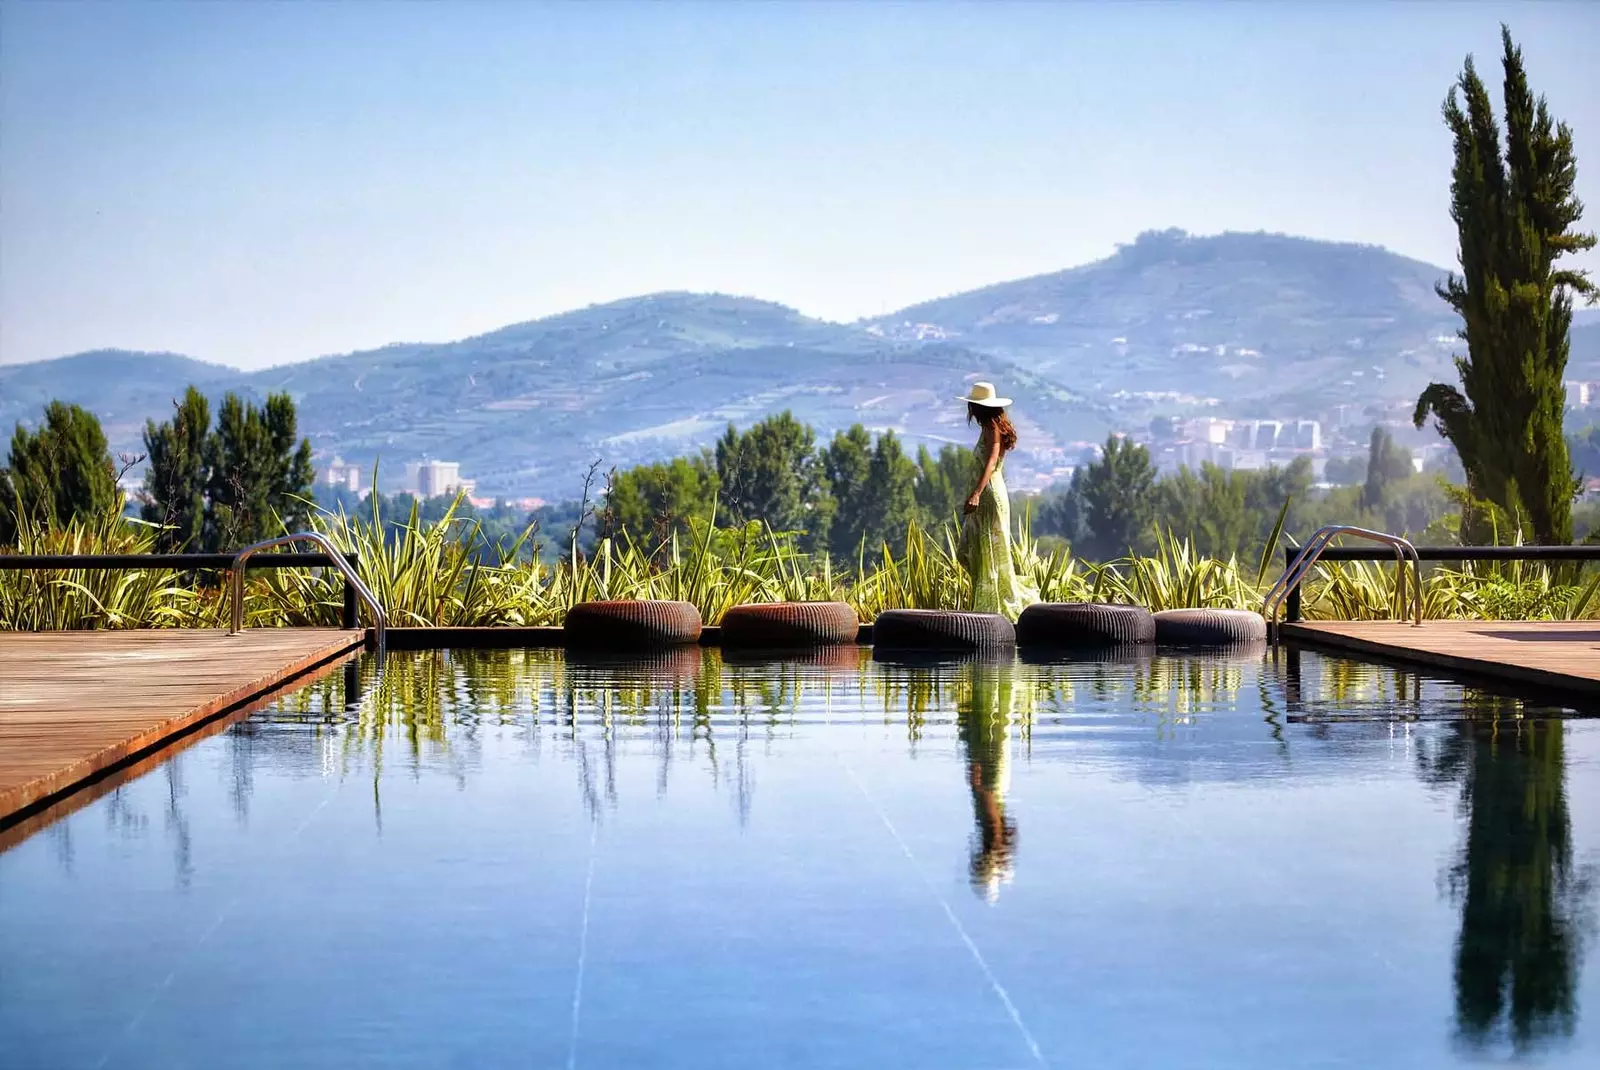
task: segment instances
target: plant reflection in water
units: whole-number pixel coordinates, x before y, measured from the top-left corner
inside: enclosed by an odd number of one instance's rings
[[[1428,782],[1457,789],[1465,828],[1462,845],[1444,880],[1449,893],[1461,906],[1455,953],[1456,1024],[1462,1041],[1476,1048],[1506,1042],[1519,1053],[1572,1033],[1576,1016],[1575,993],[1582,941],[1593,922],[1590,908],[1593,874],[1574,862],[1566,794],[1563,722],[1524,720],[1513,701],[1476,693],[1468,699],[1475,715],[1428,742],[1419,755],[1419,771]]]
[[[343,777],[370,759],[376,820],[383,763],[444,764],[462,779],[470,774],[477,724],[515,725],[535,748],[555,742],[572,759],[586,805],[596,821],[618,804],[615,767],[619,738],[648,741],[658,764],[657,794],[664,796],[682,747],[698,754],[717,785],[727,784],[740,820],[749,821],[756,780],[751,765],[751,740],[773,742],[834,720],[900,727],[912,755],[951,720],[972,821],[965,870],[974,893],[991,903],[1018,877],[1019,817],[1007,800],[1014,763],[1030,761],[1038,725],[1079,729],[1134,714],[1164,743],[1214,729],[1233,712],[1264,716],[1283,770],[1294,743],[1389,738],[1426,784],[1457,793],[1463,837],[1440,883],[1458,913],[1453,972],[1456,1036],[1471,1049],[1526,1052],[1573,1032],[1583,941],[1592,928],[1593,875],[1573,854],[1561,713],[1405,671],[1277,651],[1265,662],[1259,649],[1206,658],[1142,652],[1049,664],[975,660],[910,665],[872,661],[869,652],[850,646],[791,659],[762,655],[729,658],[692,646],[639,659],[564,658],[555,653],[506,651],[391,658],[380,679],[367,667],[343,680],[327,678],[282,701],[273,716],[318,726],[326,772]],[[1245,739],[1253,730],[1237,719],[1226,730]],[[1252,775],[1273,775],[1254,750]],[[256,730],[247,721],[232,731],[241,738]],[[249,785],[240,785],[236,805],[245,806]]]

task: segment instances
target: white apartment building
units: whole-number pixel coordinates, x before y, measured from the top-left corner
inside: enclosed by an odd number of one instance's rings
[[[423,499],[464,492],[470,495],[475,488],[475,481],[461,478],[459,462],[435,460],[424,460],[407,464],[406,489],[419,498]]]
[[[322,481],[324,485],[332,487],[342,487],[356,493],[360,493],[361,485],[361,469],[359,465],[346,463],[341,457],[336,455],[330,462],[322,474]]]

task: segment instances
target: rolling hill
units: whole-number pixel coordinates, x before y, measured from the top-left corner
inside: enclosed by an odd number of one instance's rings
[[[1226,415],[1326,414],[1333,393],[1347,404],[1383,406],[1414,397],[1428,381],[1453,376],[1456,318],[1432,288],[1448,271],[1377,247],[1316,241],[1280,235],[1233,233],[1201,238],[1175,231],[1148,232],[1104,260],[1060,272],[1008,282],[924,303],[868,323],[869,328],[889,339],[938,338],[1017,362],[1051,378],[1113,401],[1124,420],[1181,406],[1170,394],[1217,401],[1190,403],[1195,409],[1221,408]]]
[[[247,372],[172,355],[104,351],[24,365],[0,365],[0,422],[33,421],[51,396],[76,401],[101,414],[116,450],[136,451],[144,418],[163,418],[189,381],[212,393],[290,391],[319,456],[382,464],[391,487],[407,461],[426,455],[458,460],[486,493],[572,495],[591,460],[622,466],[709,445],[729,421],[742,425],[787,407],[826,435],[855,421],[903,432],[913,444],[968,440],[960,407],[949,400],[969,378],[991,377],[1020,399],[1016,412],[1029,452],[1016,457],[1019,482],[1039,477],[1112,429],[1136,429],[1156,414],[1350,418],[1363,436],[1373,417],[1404,415],[1427,380],[1455,378],[1450,355],[1459,349],[1453,315],[1432,289],[1446,271],[1378,248],[1264,234],[1191,235],[1167,230],[1146,234],[1097,263],[929,301],[882,318],[847,325],[820,321],[773,302],[711,294],[661,293],[599,305],[444,344],[405,343]],[[1600,378],[1600,318],[1583,314],[1573,332],[1573,373]]]
[[[895,344],[855,327],[814,320],[770,302],[716,295],[666,293],[614,302],[446,344],[402,344],[247,373],[173,356],[108,352],[0,368],[0,421],[32,421],[51,396],[73,401],[104,415],[115,451],[137,452],[144,418],[162,418],[190,380],[215,396],[232,389],[257,399],[272,391],[289,391],[320,459],[337,454],[366,465],[380,458],[386,486],[393,486],[407,461],[426,455],[457,460],[485,493],[574,495],[590,462],[619,467],[708,446],[729,422],[745,424],[787,407],[826,434],[856,421],[905,433],[912,446],[964,440],[960,408],[948,401],[969,379],[986,373],[1026,387],[1033,403],[1022,420],[1034,447],[1048,450],[1067,436],[1097,438],[1110,429],[1106,412],[1076,394],[957,346]]]

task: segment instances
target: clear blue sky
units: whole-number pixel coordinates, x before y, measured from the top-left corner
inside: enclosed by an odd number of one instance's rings
[[[1454,236],[1447,212],[1449,145],[1438,107],[1469,50],[1498,87],[1498,22],[1505,17],[1523,45],[1534,84],[1575,130],[1589,228],[1600,227],[1600,3],[1015,4],[324,4],[85,4],[0,1],[0,361],[32,360],[103,346],[168,350],[250,367],[401,341],[448,340],[585,304],[660,289],[719,290],[774,299],[833,320],[878,314],[914,301],[1096,259],[1145,228],[1260,229],[1379,244],[1439,264],[1453,263]]]

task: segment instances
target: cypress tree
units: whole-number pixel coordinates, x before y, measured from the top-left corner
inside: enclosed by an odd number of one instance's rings
[[[1556,267],[1561,256],[1594,248],[1595,236],[1574,230],[1583,206],[1574,193],[1576,163],[1569,126],[1553,122],[1543,97],[1534,98],[1528,86],[1520,51],[1502,25],[1506,135],[1504,150],[1489,95],[1469,56],[1442,109],[1455,143],[1450,212],[1458,230],[1461,275],[1452,275],[1437,291],[1461,315],[1468,354],[1455,360],[1462,387],[1431,383],[1419,398],[1413,418],[1420,428],[1431,413],[1441,434],[1454,444],[1464,466],[1470,497],[1490,503],[1542,545],[1572,541],[1571,504],[1578,487],[1562,431],[1565,372],[1574,294],[1592,299],[1595,291],[1585,272]],[[1463,537],[1477,542],[1489,533],[1487,519],[1471,508],[1463,518]]]

